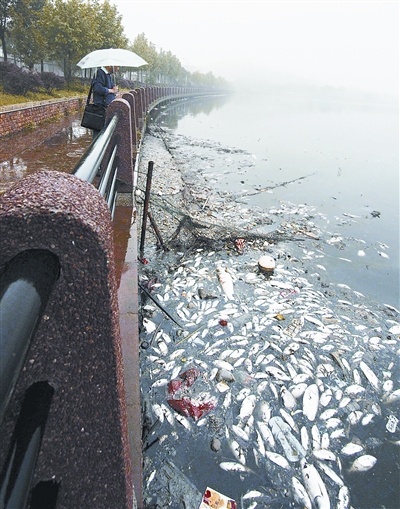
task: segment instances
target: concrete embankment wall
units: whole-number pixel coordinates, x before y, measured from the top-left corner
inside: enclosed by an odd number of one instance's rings
[[[0,111],[0,138],[19,132],[23,130],[33,128],[44,122],[67,115],[80,109],[83,105],[85,98],[81,97],[75,97],[77,98],[56,100],[43,103],[33,103],[28,106],[26,104],[19,107],[17,105],[6,111]]]

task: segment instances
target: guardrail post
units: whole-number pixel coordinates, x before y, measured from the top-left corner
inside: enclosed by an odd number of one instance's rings
[[[94,186],[72,175],[51,171],[42,171],[27,177],[7,190],[0,199],[0,270],[19,253],[29,249],[50,251],[60,262],[60,274],[31,342],[24,365],[7,408],[0,430],[0,472],[5,473],[9,464],[7,460],[15,424],[27,389],[37,382],[47,381],[54,390],[45,426],[41,444],[36,431],[28,445],[29,461],[34,461],[33,451],[41,446],[32,483],[38,485],[52,479],[58,486],[57,507],[93,509],[133,509],[135,503],[124,379],[119,320],[116,274],[114,262],[113,229],[109,208]],[[137,493],[141,495],[141,486],[135,486]]]
[[[137,141],[136,120],[135,104],[134,95],[130,92],[122,95],[122,99],[126,100],[129,103],[131,112],[131,122],[132,140],[133,152],[136,153],[137,147]]]
[[[131,112],[129,102],[124,99],[116,99],[111,102],[107,109],[107,119],[111,118],[116,112],[118,115],[118,122],[114,134],[117,146],[117,154],[115,163],[118,168],[118,180],[121,181],[128,186],[126,190],[132,190],[133,182],[133,160],[132,137],[132,131]],[[105,161],[109,158],[112,150],[114,149],[115,144],[108,147],[105,156]]]

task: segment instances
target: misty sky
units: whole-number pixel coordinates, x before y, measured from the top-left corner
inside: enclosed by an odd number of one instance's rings
[[[399,1],[371,1],[315,1],[311,2],[301,1],[196,1],[112,0],[123,19],[126,36],[133,42],[137,34],[144,32],[148,40],[156,45],[157,49],[170,51],[179,58],[183,67],[191,71],[211,72],[232,82],[246,78],[259,81],[264,78],[275,81],[295,77],[311,83],[360,88],[367,91],[398,94],[399,80]]]

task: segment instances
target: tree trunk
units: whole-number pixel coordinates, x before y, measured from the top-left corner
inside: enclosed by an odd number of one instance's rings
[[[7,49],[6,45],[5,36],[4,30],[1,30],[0,35],[0,39],[2,44],[3,52],[3,59],[5,63],[8,59]]]

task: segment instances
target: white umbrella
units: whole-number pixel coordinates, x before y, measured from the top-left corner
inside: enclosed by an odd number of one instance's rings
[[[108,48],[110,49],[102,49],[93,51],[82,58],[77,64],[81,69],[107,66],[132,67],[139,67],[147,64],[147,62],[135,53],[131,51],[124,49]]]

